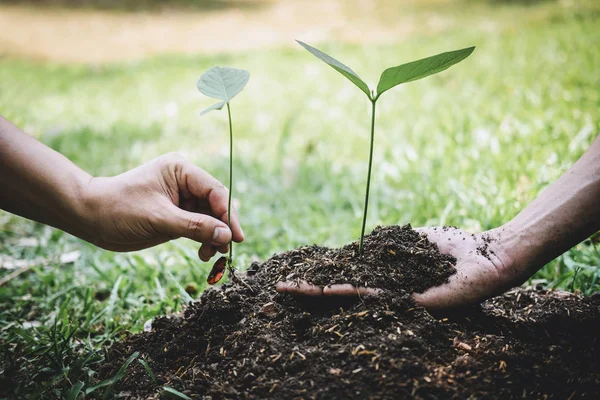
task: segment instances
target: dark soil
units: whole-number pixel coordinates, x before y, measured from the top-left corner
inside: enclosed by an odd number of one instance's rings
[[[181,315],[160,318],[155,321],[151,332],[133,335],[110,349],[100,378],[113,376],[126,359],[137,350],[148,363],[158,379],[155,384],[140,362],[133,362],[118,387],[119,395],[131,398],[159,398],[166,395],[162,387],[171,387],[193,398],[274,399],[423,398],[597,398],[600,393],[600,347],[598,342],[600,322],[600,301],[564,292],[529,289],[516,289],[463,312],[436,318],[413,304],[409,293],[443,283],[454,271],[452,258],[440,254],[437,248],[407,226],[378,228],[366,238],[364,256],[358,256],[356,244],[337,249],[306,247],[280,254],[261,264],[253,264],[243,284],[228,284],[208,290]],[[308,302],[275,292],[274,283],[285,278],[303,280],[317,284],[344,283],[388,289],[381,296],[338,300],[318,298]]]

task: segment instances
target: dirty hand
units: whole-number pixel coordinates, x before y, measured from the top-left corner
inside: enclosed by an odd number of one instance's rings
[[[456,228],[419,228],[418,231],[426,235],[431,242],[436,243],[443,254],[450,254],[456,258],[456,273],[451,276],[447,284],[431,288],[421,294],[415,293],[414,297],[417,303],[429,309],[443,309],[472,304],[500,293],[510,287],[507,271],[507,256],[499,242],[495,231],[472,235]],[[279,282],[276,289],[280,292],[303,296],[324,296],[372,295],[377,294],[378,290],[370,288],[356,288],[349,284],[341,285],[331,285],[323,288],[304,282],[299,284],[288,282]]]
[[[223,185],[209,174],[177,154],[172,153],[160,157],[118,176],[92,178],[83,190],[83,200],[85,204],[89,241],[100,247],[115,251],[129,251],[150,247],[180,237],[185,237],[203,243],[198,252],[201,260],[207,261],[218,252],[225,253],[231,240],[238,242],[243,241],[244,236],[235,211],[231,217],[231,231],[227,224],[228,191]]]

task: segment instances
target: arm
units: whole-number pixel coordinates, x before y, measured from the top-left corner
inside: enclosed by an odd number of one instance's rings
[[[600,135],[585,153],[572,167],[513,219],[501,227],[476,235],[467,235],[466,240],[434,228],[423,229],[431,241],[436,242],[442,252],[454,255],[457,259],[457,274],[451,277],[449,284],[432,288],[422,294],[415,294],[415,300],[428,308],[445,308],[475,303],[501,293],[510,288],[521,284],[547,263],[582,241],[600,229]],[[488,257],[483,257],[476,249],[488,245]]]
[[[229,241],[243,241],[243,235],[237,216],[232,214],[232,230],[227,225],[227,189],[214,178],[182,157],[174,154],[168,154],[123,174],[113,177],[93,177],[79,168],[65,157],[25,134],[5,119],[0,116],[0,184],[3,189],[0,193],[0,208],[18,215],[56,227],[106,249],[118,251],[127,251],[149,247],[179,237],[187,237],[202,243],[198,256],[206,261],[218,251],[226,252]]]
[[[582,241],[600,229],[600,135],[587,151],[571,168],[512,220],[499,230],[499,239],[505,249],[515,283],[521,283],[547,263]]]
[[[86,226],[85,212],[83,198],[84,192],[92,177],[60,154],[25,134],[0,115],[0,185],[3,189],[0,195],[0,208],[15,214],[53,226],[90,241],[91,227]]]

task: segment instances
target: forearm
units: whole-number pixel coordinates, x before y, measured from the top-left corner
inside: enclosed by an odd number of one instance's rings
[[[600,137],[598,137],[582,157],[561,177],[510,222],[497,230],[509,259],[517,280],[523,280],[530,276],[547,263],[588,237],[600,229]]]
[[[15,214],[40,222],[51,225],[75,235],[84,238],[88,235],[84,220],[85,213],[82,198],[83,189],[92,177],[62,155],[39,142],[22,131],[0,116],[0,194],[0,208]]]

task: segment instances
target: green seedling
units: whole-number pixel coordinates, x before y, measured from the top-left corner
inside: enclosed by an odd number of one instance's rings
[[[200,116],[214,110],[221,110],[225,105],[227,108],[229,127],[230,144],[229,161],[229,188],[228,209],[227,213],[228,217],[228,225],[231,229],[231,202],[233,190],[233,133],[230,102],[247,84],[250,76],[248,71],[229,67],[223,67],[215,66],[210,69],[201,76],[197,82],[197,88],[202,94],[221,101],[213,105],[202,111]],[[229,245],[229,255],[227,259],[227,264],[230,271],[232,271],[233,253],[233,241]],[[216,274],[212,272],[209,276],[209,283],[213,284],[219,281],[223,274],[218,275],[218,279],[214,279]],[[222,268],[224,263],[219,259],[213,268]]]
[[[359,248],[359,253],[363,253],[363,246],[368,207],[374,142],[376,104],[382,94],[395,86],[417,80],[443,71],[468,57],[476,47],[471,47],[443,53],[430,57],[386,69],[381,75],[376,90],[372,90],[352,69],[319,50],[301,41],[296,41],[303,47],[315,56],[326,63],[353,83],[368,97],[372,105],[371,110],[371,127],[370,146],[367,181],[365,195],[364,209]]]

